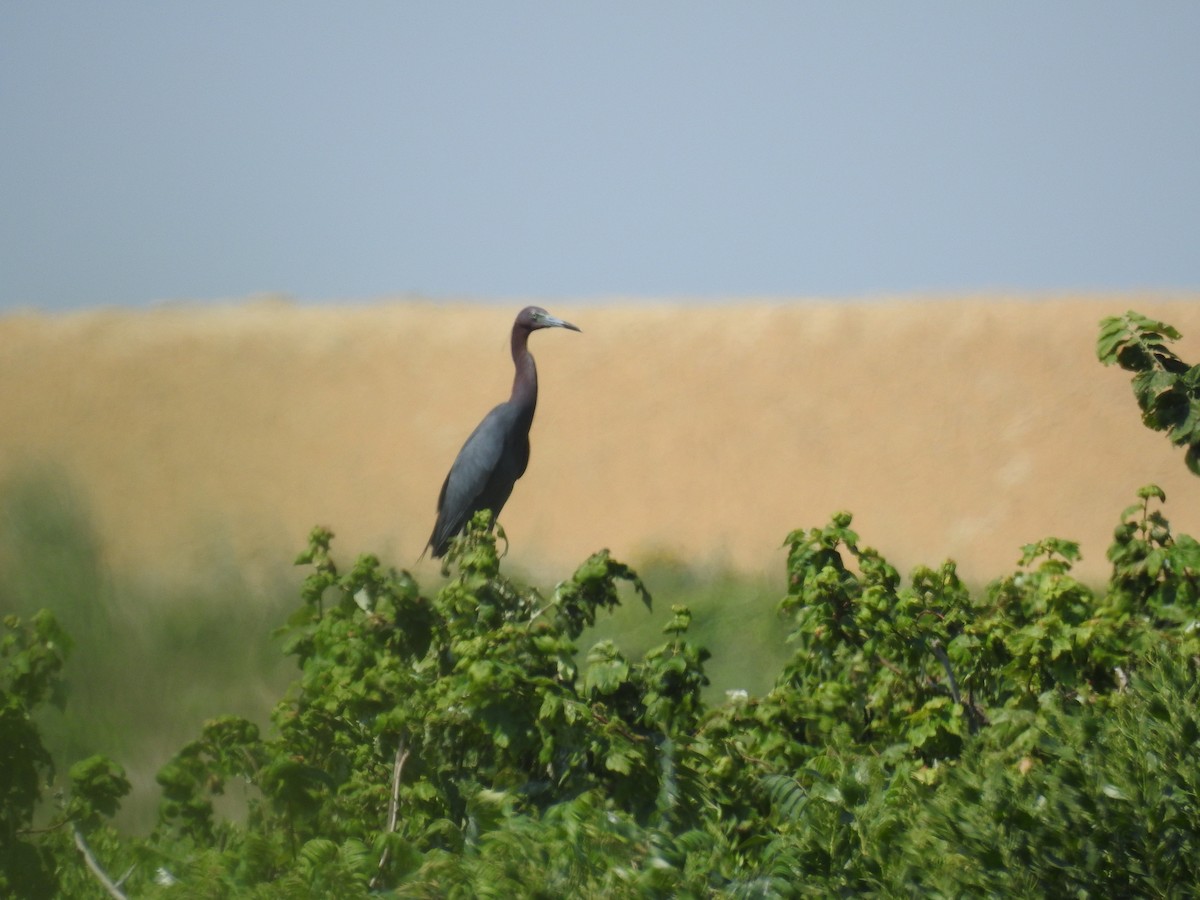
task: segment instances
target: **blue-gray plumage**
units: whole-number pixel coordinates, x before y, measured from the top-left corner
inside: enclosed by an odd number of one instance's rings
[[[490,510],[495,523],[516,482],[525,472],[530,455],[529,434],[536,406],[538,388],[535,362],[526,345],[531,331],[552,327],[581,331],[574,325],[552,316],[543,309],[531,305],[519,312],[512,329],[511,346],[515,372],[510,399],[490,411],[467,439],[454,462],[442,486],[438,501],[438,516],[426,549],[436,558],[444,555],[452,538],[459,533],[470,518],[480,510]]]

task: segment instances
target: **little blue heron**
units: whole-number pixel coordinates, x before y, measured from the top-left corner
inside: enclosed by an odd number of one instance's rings
[[[530,455],[529,432],[535,412],[538,388],[535,361],[527,346],[530,332],[544,328],[559,327],[579,332],[575,325],[552,316],[543,308],[528,306],[518,314],[512,327],[511,347],[515,373],[510,399],[490,411],[471,434],[459,452],[442,486],[438,501],[438,516],[426,549],[437,559],[445,554],[452,539],[477,511],[490,510],[495,523],[516,482],[525,472]]]

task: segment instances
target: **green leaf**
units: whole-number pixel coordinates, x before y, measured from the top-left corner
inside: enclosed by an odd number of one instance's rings
[[[807,802],[808,794],[796,780],[789,776],[777,774],[762,776],[761,783],[766,789],[772,805],[780,817],[786,821],[797,821],[800,814]]]
[[[1130,799],[1127,794],[1115,785],[1106,782],[1101,789],[1103,794],[1108,797],[1113,799],[1125,801]]]
[[[1130,334],[1123,317],[1109,317],[1101,320],[1101,329],[1097,347],[1097,354],[1100,361],[1106,365],[1115,364],[1117,351],[1122,344],[1129,338]]]
[[[631,773],[636,757],[631,753],[622,749],[617,749],[609,752],[605,757],[605,767],[609,770],[620,774],[627,775]]]
[[[1195,475],[1200,476],[1200,441],[1189,446],[1185,455],[1185,463],[1188,469]]]
[[[845,801],[841,790],[835,785],[826,782],[818,781],[809,787],[808,792],[812,797],[834,805],[840,805]]]
[[[331,840],[323,838],[315,838],[308,841],[300,848],[299,856],[314,867],[334,862],[338,854],[337,844]]]
[[[1157,484],[1148,484],[1137,490],[1137,496],[1143,500],[1154,499],[1164,502],[1167,500],[1165,492]],[[1137,507],[1131,507],[1131,509],[1137,509]]]
[[[104,756],[94,755],[73,765],[69,773],[74,798],[82,803],[88,814],[95,812],[107,816],[115,815],[121,799],[131,792],[132,787],[125,774],[124,769]]]

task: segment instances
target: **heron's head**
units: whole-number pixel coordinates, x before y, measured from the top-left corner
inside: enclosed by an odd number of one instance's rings
[[[531,331],[545,328],[558,327],[580,332],[578,327],[566,321],[551,315],[544,309],[536,306],[529,306],[522,310],[518,315],[516,322],[517,326],[523,326]]]

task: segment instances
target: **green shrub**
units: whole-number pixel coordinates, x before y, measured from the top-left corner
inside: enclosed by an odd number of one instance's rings
[[[600,551],[545,595],[505,577],[484,515],[450,547],[444,585],[430,596],[410,576],[366,555],[346,569],[333,558],[331,532],[316,528],[299,562],[309,569],[298,608],[279,632],[296,675],[266,729],[237,714],[213,718],[157,772],[161,798],[157,826],[145,838],[124,836],[110,822],[131,787],[123,769],[101,755],[76,762],[64,789],[50,799],[51,758],[36,724],[37,708],[59,700],[68,641],[51,614],[5,618],[0,661],[0,890],[24,896],[352,897],[384,892],[407,897],[533,896],[1188,896],[1200,880],[1200,677],[1200,549],[1192,537],[1172,534],[1162,490],[1150,484],[1121,515],[1108,554],[1112,577],[1098,590],[1073,577],[1079,546],[1053,537],[1024,546],[1018,569],[973,592],[959,580],[953,561],[901,575],[879,552],[861,544],[849,512],[787,537],[787,592],[779,604],[791,653],[763,694],[707,692],[709,651],[691,638],[692,610],[675,604],[657,642],[635,655],[595,627],[630,594],[652,605],[639,574]],[[1123,365],[1163,359],[1144,322],[1129,317],[1101,334]]]

